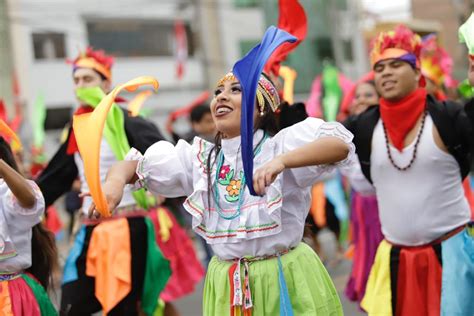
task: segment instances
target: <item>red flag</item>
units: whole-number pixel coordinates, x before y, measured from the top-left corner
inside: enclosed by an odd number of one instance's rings
[[[299,39],[293,43],[286,43],[279,47],[272,55],[265,66],[264,72],[269,73],[271,72],[278,77],[279,73],[280,64],[286,59],[287,55],[299,45],[299,43],[305,39],[307,32],[307,18],[304,9],[297,0],[279,0],[279,15],[278,28],[283,29]]]
[[[3,100],[4,99],[0,99],[0,119],[6,122],[7,121],[7,116],[5,104]]]
[[[15,102],[15,115],[12,120],[9,120],[7,115],[5,102],[1,99],[0,100],[0,119],[7,123],[7,124],[13,131],[17,132],[22,122],[23,117],[22,116],[22,111],[21,106],[19,103]]]
[[[175,28],[175,47],[176,69],[176,75],[178,79],[182,79],[184,72],[185,68],[185,64],[187,57],[188,51],[187,42],[187,38],[185,26],[182,20],[176,20],[174,30]]]

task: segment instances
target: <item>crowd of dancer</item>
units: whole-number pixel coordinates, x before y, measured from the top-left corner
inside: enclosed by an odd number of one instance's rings
[[[168,128],[173,140],[168,141],[153,122],[134,111],[127,110],[127,101],[117,95],[122,89],[133,91],[137,86],[158,85],[156,78],[140,77],[112,89],[113,58],[102,51],[87,49],[71,62],[74,92],[79,104],[64,133],[63,141],[48,163],[35,161],[28,170],[21,142],[7,122],[0,122],[0,315],[116,315],[181,315],[173,302],[192,293],[205,275],[201,315],[343,315],[340,298],[325,267],[326,257],[318,241],[318,232],[327,227],[336,236],[339,261],[344,255],[352,260],[352,268],[344,294],[370,315],[474,315],[474,205],[468,177],[474,148],[474,99],[456,94],[456,82],[451,76],[452,62],[433,34],[422,39],[403,24],[374,38],[370,55],[371,71],[353,84],[332,65],[325,64],[322,74],[315,79],[308,102],[295,104],[286,80],[279,78],[282,60],[304,39],[307,30],[304,11],[297,1],[291,1],[293,8],[279,14],[297,13],[298,20],[286,19],[276,27],[267,28],[262,41],[218,80],[210,99],[207,92],[190,105],[170,115]],[[71,246],[63,267],[59,263],[54,231],[55,201],[64,194],[76,224],[70,226]],[[467,77],[474,87],[474,37],[474,16],[459,29],[459,36],[470,51]],[[174,131],[173,123],[178,116],[188,117],[192,131],[184,135]],[[204,250],[206,258],[199,258],[195,245]],[[61,274],[60,297],[55,294]]]

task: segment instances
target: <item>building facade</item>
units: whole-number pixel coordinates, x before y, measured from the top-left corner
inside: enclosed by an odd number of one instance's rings
[[[155,1],[128,1],[54,0],[44,1],[17,0],[9,2],[14,66],[21,92],[21,100],[26,106],[26,119],[32,114],[32,107],[38,94],[43,94],[48,112],[46,128],[55,129],[62,125],[77,103],[74,96],[71,67],[65,60],[75,58],[79,52],[90,45],[97,49],[103,49],[116,57],[113,69],[113,84],[122,83],[138,76],[149,75],[156,77],[160,83],[159,92],[148,100],[145,106],[153,108],[153,117],[161,126],[169,111],[186,104],[206,87],[204,65],[202,59],[202,48],[197,38],[199,31],[197,6],[191,2]],[[181,79],[177,79],[174,46],[174,22],[178,18],[184,22],[188,39],[188,57],[186,62],[184,75]]]

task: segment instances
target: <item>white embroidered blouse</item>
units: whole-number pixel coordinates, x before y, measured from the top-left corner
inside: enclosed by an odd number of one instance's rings
[[[283,130],[273,137],[264,139],[260,150],[254,156],[254,171],[279,155],[302,146],[319,138],[331,136],[340,138],[350,146],[350,153],[346,159],[336,164],[304,167],[284,170],[267,189],[266,194],[262,197],[250,195],[246,186],[241,193],[243,169],[240,148],[240,137],[222,140],[223,163],[218,171],[214,150],[211,156],[211,185],[208,186],[207,161],[214,144],[196,137],[192,145],[180,140],[176,146],[162,140],[150,147],[143,156],[137,151],[132,149],[126,159],[139,160],[136,172],[139,178],[135,186],[146,188],[154,193],[169,197],[188,196],[184,204],[185,209],[193,216],[193,229],[209,243],[217,256],[222,259],[232,259],[247,256],[259,256],[270,255],[297,246],[302,238],[305,220],[309,210],[311,185],[336,167],[342,167],[348,164],[354,155],[353,135],[339,123],[327,123],[317,118],[310,118]],[[258,130],[254,135],[254,147],[257,147],[264,137],[264,131]]]
[[[30,267],[32,263],[31,250],[32,227],[40,222],[45,209],[45,203],[41,192],[37,185],[32,181],[27,180],[34,190],[36,201],[35,205],[31,208],[24,208],[20,206],[16,198],[3,179],[0,179],[0,273],[10,273],[19,272]]]

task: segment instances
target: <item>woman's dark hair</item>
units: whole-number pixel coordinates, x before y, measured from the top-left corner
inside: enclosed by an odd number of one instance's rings
[[[26,270],[30,273],[42,284],[45,289],[48,289],[53,282],[53,272],[58,269],[58,254],[53,233],[46,229],[42,223],[39,223],[32,227],[32,266]]]
[[[51,232],[45,229],[41,222],[32,227],[32,238],[31,242],[32,250],[32,265],[26,271],[32,274],[41,284],[47,290],[52,283],[52,274],[58,266],[58,262],[57,261],[58,255],[56,246],[54,236]],[[4,160],[11,168],[20,173],[18,166],[16,162],[12,151],[9,145],[4,138],[0,136],[0,158]]]
[[[10,146],[3,137],[0,136],[0,158],[4,160],[9,166],[15,170],[15,171],[20,172],[17,164]]]
[[[271,137],[275,135],[279,130],[279,126],[277,117],[275,112],[274,113],[270,104],[265,97],[264,99],[265,103],[264,110],[262,114],[258,113],[257,118],[254,125],[254,132],[260,129],[263,130],[266,135]],[[206,162],[206,166],[208,187],[208,205],[210,208],[210,197],[212,189],[212,185],[211,172],[213,166],[216,162],[216,158],[221,150],[221,143],[223,136],[222,132],[217,132],[214,143],[216,144],[210,151],[207,158]],[[266,74],[262,73],[263,76],[274,85],[272,81]],[[259,143],[255,146],[259,146],[265,139],[264,135],[259,141]],[[213,162],[211,160],[213,153],[215,153]],[[257,104],[257,100],[255,100],[255,104]],[[258,109],[253,110],[257,111]]]

